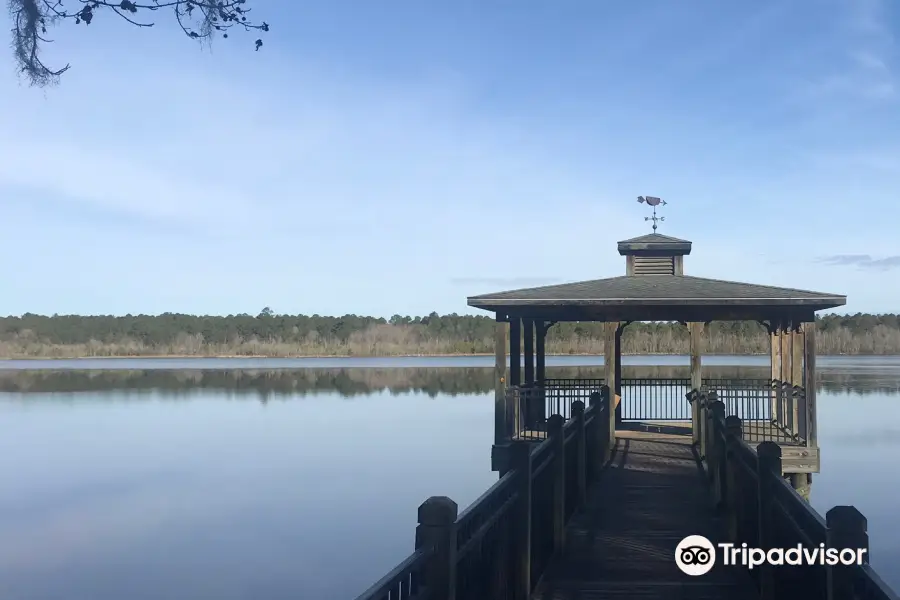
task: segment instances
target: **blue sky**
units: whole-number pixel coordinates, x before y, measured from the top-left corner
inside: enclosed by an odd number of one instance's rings
[[[658,195],[668,200],[661,232],[695,242],[684,268],[688,274],[848,294],[847,312],[900,312],[900,216],[894,207],[900,193],[900,5],[884,0],[545,2],[481,1],[298,2],[254,0],[255,15],[273,24],[260,53],[252,50],[253,35],[236,34],[201,50],[161,15],[153,30],[136,30],[106,14],[89,27],[63,26],[54,31],[47,62],[73,65],[58,87],[40,90],[19,83],[10,57],[0,83],[0,205],[4,225],[0,243],[0,313],[257,313],[264,305],[283,313],[380,315],[467,312],[466,296],[512,288],[625,274],[615,241],[650,231],[637,195]]]

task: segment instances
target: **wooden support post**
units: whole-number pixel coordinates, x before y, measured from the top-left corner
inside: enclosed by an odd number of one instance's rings
[[[531,592],[532,508],[532,475],[531,459],[532,447],[529,441],[516,441],[511,444],[511,458],[512,466],[517,474],[518,499],[514,509],[514,523],[513,528],[515,540],[512,546],[515,554],[514,562],[515,566],[513,571],[517,579],[513,582],[514,600],[527,600]]]
[[[707,465],[708,475],[712,483],[713,476],[713,463],[714,457],[711,457],[714,431],[713,428],[713,416],[712,405],[718,401],[716,391],[710,391],[704,392],[700,395],[702,402],[700,409],[701,435],[700,442],[699,455],[707,461]]]
[[[803,323],[805,344],[804,351],[804,394],[806,405],[807,447],[817,447],[817,419],[816,396],[816,379],[815,375],[816,365],[816,325],[814,321]]]
[[[524,384],[531,386],[534,382],[534,345],[535,323],[533,319],[522,319],[523,331],[524,361]]]
[[[512,434],[512,423],[507,423],[510,412],[507,402],[508,397],[506,392],[507,360],[506,352],[508,324],[498,320],[495,324],[495,366],[494,373],[495,395],[495,413],[494,444],[499,444],[509,439]]]
[[[864,550],[859,557],[863,563],[869,564],[869,543],[867,531],[867,519],[853,506],[836,506],[826,513],[827,535],[827,548],[859,550]],[[839,564],[828,567],[827,576],[827,600],[841,600],[855,598],[852,582],[853,567],[843,564]]]
[[[576,506],[581,507],[586,503],[587,480],[586,434],[585,425],[585,407],[583,401],[577,400],[572,403],[572,416],[576,430],[575,445],[576,473],[577,478],[576,483]]]
[[[545,385],[546,373],[546,337],[549,327],[543,320],[536,321],[536,369],[535,380],[538,385],[542,387]]]
[[[703,338],[704,322],[689,322],[688,326],[690,338],[690,371],[691,385],[692,389],[700,390],[702,386],[702,364]]]
[[[808,502],[810,501],[811,473],[791,473],[789,476],[789,480],[792,486],[798,493],[802,497]]]
[[[623,423],[623,406],[624,402],[622,398],[622,337],[624,329],[627,325],[626,323],[619,323],[616,328],[615,339],[615,372],[614,397],[619,397],[619,402],[615,406],[615,424],[617,427]]]
[[[509,386],[517,386],[521,385],[521,319],[517,317],[510,317],[509,324],[510,357]]]
[[[793,411],[794,433],[806,436],[804,424],[803,420],[805,415],[805,410],[801,407],[805,400],[802,390],[804,385],[803,378],[803,359],[805,342],[801,325],[799,321],[793,321],[791,331],[792,340],[791,347],[792,352],[791,365],[791,373],[790,382],[795,392],[793,404]]]
[[[424,587],[430,591],[430,598],[442,600],[455,600],[457,552],[457,538],[456,521],[458,514],[458,505],[448,497],[441,496],[428,498],[418,509],[418,523],[415,536],[415,548],[433,547],[435,552],[427,564],[424,576]]]
[[[792,366],[791,361],[793,356],[791,345],[793,339],[790,319],[783,320],[780,335],[780,379],[782,383],[782,392],[781,394],[783,419],[782,424],[788,431],[793,431],[795,424],[793,420],[794,416],[794,399],[792,395],[792,385],[791,381],[792,371]]]
[[[726,482],[728,530],[729,540],[737,544],[741,533],[740,525],[744,516],[743,497],[743,489],[741,485],[739,466],[736,462],[739,449],[743,436],[741,419],[733,415],[727,417],[725,421],[726,431]]]
[[[702,337],[704,322],[688,322],[688,326],[690,341],[690,369],[691,389],[700,391],[702,387]],[[697,397],[691,405],[692,427],[692,436],[693,444],[697,447],[700,457],[704,458],[703,430],[704,426],[703,417],[703,403]]]
[[[613,409],[613,413],[610,420],[610,438],[608,440],[611,448],[615,443],[615,430],[616,422],[614,416],[616,410],[614,398],[615,391],[617,388],[616,365],[616,338],[618,326],[618,322],[606,322],[604,325],[604,362],[606,378],[605,384],[609,389],[610,396],[612,400],[610,405]]]
[[[561,550],[565,541],[565,474],[566,476],[564,437],[563,429],[564,419],[561,415],[555,414],[548,419],[548,429],[551,440],[552,463],[550,467],[553,471],[553,492],[552,511],[553,533],[553,546],[555,552]]]
[[[780,374],[781,370],[780,359],[780,323],[777,319],[772,319],[769,326],[770,340],[770,361],[771,373],[770,377],[773,383],[771,406],[771,421],[774,423],[781,423],[782,421],[780,398]]]
[[[606,420],[609,413],[607,403],[608,394],[601,392],[592,392],[589,402],[594,411],[594,418],[591,425],[591,430],[589,434],[593,439],[593,444],[596,454],[593,458],[592,462],[593,466],[593,471],[590,475],[593,480],[599,478],[602,469],[607,461],[609,449],[607,438],[609,430]]]
[[[703,406],[705,402],[705,397],[703,393],[697,390],[693,397],[691,404],[692,436],[692,442],[698,453],[701,459],[703,458],[701,444],[703,432]]]
[[[722,428],[724,428],[725,414],[725,404],[714,397],[715,392],[710,392],[712,402],[709,407],[711,425],[710,429],[711,435],[707,449],[708,463],[712,477],[713,499],[713,506],[717,509],[724,505],[725,477],[725,448]]]
[[[776,546],[774,523],[773,483],[782,477],[781,448],[777,443],[770,441],[764,441],[758,445],[757,450],[758,497],[759,513],[758,525],[759,547],[766,551]],[[760,568],[760,600],[772,600],[776,599],[775,580],[775,574],[772,565],[764,563]]]

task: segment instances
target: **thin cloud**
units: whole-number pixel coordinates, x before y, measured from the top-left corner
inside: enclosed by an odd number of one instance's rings
[[[855,266],[861,269],[872,270],[888,270],[896,268],[900,268],[900,255],[894,255],[881,258],[875,258],[867,254],[849,254],[847,255],[836,255],[821,257],[816,261],[820,263],[833,266]]]

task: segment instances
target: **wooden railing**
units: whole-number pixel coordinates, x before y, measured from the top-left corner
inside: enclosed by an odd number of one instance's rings
[[[764,550],[802,547],[812,551],[866,549],[862,565],[826,564],[776,566],[761,564],[750,570],[759,586],[761,600],[807,597],[834,600],[900,600],[869,566],[867,525],[865,517],[853,506],[835,506],[823,517],[782,477],[781,446],[771,441],[764,441],[754,448],[743,439],[741,418],[733,415],[726,417],[725,404],[707,397],[707,426],[704,430],[702,444],[705,449],[705,466],[715,504],[726,517],[729,542],[740,548],[742,543]]]
[[[448,497],[431,497],[419,507],[414,552],[357,600],[526,600],[553,556],[564,545],[566,521],[585,501],[588,482],[596,477],[610,456],[611,408],[609,389],[604,387],[590,397],[588,409],[580,399],[572,403],[572,418],[567,421],[560,415],[553,415],[547,420],[548,437],[540,443],[520,440],[509,445],[511,469],[465,510],[457,515],[457,504]]]

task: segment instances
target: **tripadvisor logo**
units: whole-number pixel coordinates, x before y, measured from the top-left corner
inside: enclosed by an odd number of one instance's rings
[[[767,550],[749,547],[746,543],[737,546],[731,543],[719,543],[717,547],[722,551],[722,565],[735,565],[744,566],[750,569],[766,564],[775,566],[826,565],[860,565],[865,563],[866,548],[829,548],[822,544],[817,547],[806,547],[799,545],[787,548],[774,548]],[[675,552],[675,563],[681,571],[690,576],[706,575],[716,564],[716,547],[712,542],[703,536],[692,535],[683,539],[677,546]]]
[[[715,566],[716,556],[715,547],[707,538],[697,535],[691,535],[680,541],[675,550],[675,562],[681,571],[690,576],[699,576],[707,573]]]

